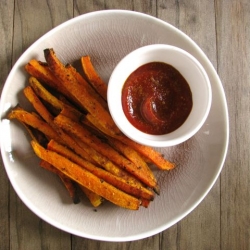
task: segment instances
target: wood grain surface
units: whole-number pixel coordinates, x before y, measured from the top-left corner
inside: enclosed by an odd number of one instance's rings
[[[52,28],[76,16],[93,11],[108,9],[126,9],[142,12],[159,18],[172,24],[190,36],[202,49],[211,61],[222,80],[229,108],[230,130],[230,141],[228,154],[221,175],[207,196],[195,210],[181,221],[167,230],[150,238],[131,242],[116,243],[96,241],[78,237],[64,232],[48,224],[40,219],[27,208],[17,196],[8,179],[2,161],[0,168],[0,249],[22,249],[26,250],[53,249],[76,250],[80,249],[103,250],[140,250],[190,250],[216,249],[227,250],[250,250],[250,135],[249,131],[250,125],[250,18],[250,2],[246,0],[193,0],[187,1],[179,0],[58,0],[0,0],[0,35],[1,39],[0,60],[1,69],[0,80],[1,91],[12,67],[21,54],[35,41]]]

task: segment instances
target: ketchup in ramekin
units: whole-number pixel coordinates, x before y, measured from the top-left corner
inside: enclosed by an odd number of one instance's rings
[[[185,121],[191,112],[193,104],[191,91],[188,83],[178,70],[168,64],[160,62],[151,62],[141,66],[129,75],[122,89],[122,105],[125,115],[132,125],[141,131],[150,134],[158,135],[165,134],[172,132],[181,126]]]

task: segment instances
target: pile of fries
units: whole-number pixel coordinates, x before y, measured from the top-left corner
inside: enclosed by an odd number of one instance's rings
[[[140,206],[147,207],[154,198],[154,193],[159,194],[159,187],[156,179],[148,164],[152,163],[162,170],[169,170],[174,168],[174,164],[166,160],[160,153],[149,147],[137,143],[124,136],[115,124],[109,113],[107,102],[107,86],[97,73],[92,64],[89,56],[83,56],[80,60],[83,71],[82,75],[71,65],[64,65],[58,58],[53,49],[44,49],[45,63],[34,59],[28,62],[25,68],[30,76],[28,86],[24,88],[24,94],[34,108],[35,112],[28,112],[18,105],[8,113],[8,119],[16,119],[23,124],[31,136],[31,144],[35,153],[41,160],[40,166],[58,175],[67,189],[74,202],[77,201],[76,189],[82,190],[95,208],[107,200],[123,208],[137,210]]]

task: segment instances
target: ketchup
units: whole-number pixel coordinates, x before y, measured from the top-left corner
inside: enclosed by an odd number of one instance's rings
[[[127,118],[133,126],[145,133],[157,135],[170,133],[178,128],[184,123],[191,111],[193,103],[192,100],[192,94],[188,83],[178,70],[168,64],[160,62],[152,62],[141,66],[133,72],[130,75],[125,82],[122,92],[122,104],[123,110]]]

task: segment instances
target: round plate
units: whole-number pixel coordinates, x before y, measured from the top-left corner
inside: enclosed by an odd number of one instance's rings
[[[113,10],[89,13],[70,20],[53,29],[38,40],[26,50],[16,63],[9,75],[3,90],[1,100],[1,151],[7,174],[16,192],[24,203],[39,217],[58,228],[78,236],[105,241],[128,241],[140,239],[156,234],[168,228],[182,219],[198,205],[210,190],[220,173],[225,159],[228,145],[229,126],[226,100],[221,82],[211,63],[199,47],[186,35],[171,25],[156,18],[143,14],[130,11]],[[107,82],[111,73],[115,66],[126,54],[139,47],[156,43],[169,44],[182,48],[196,57],[206,70],[211,82],[213,97],[211,111],[204,125],[196,135],[186,142],[177,146],[158,149],[169,159],[177,164],[177,168],[169,172],[160,171],[154,168],[155,174],[159,182],[161,192],[150,205],[149,208],[141,208],[137,211],[131,211],[117,207],[107,202],[95,210],[85,199],[78,205],[73,204],[66,191],[56,176],[44,170],[39,167],[39,160],[34,154],[30,146],[30,138],[23,128],[18,122],[6,120],[6,113],[18,103],[25,108],[31,108],[22,94],[22,90],[27,84],[28,77],[24,70],[24,65],[32,58],[44,61],[43,50],[47,48],[53,48],[60,59],[65,63],[75,62],[83,55],[90,55],[94,64],[102,78]]]

